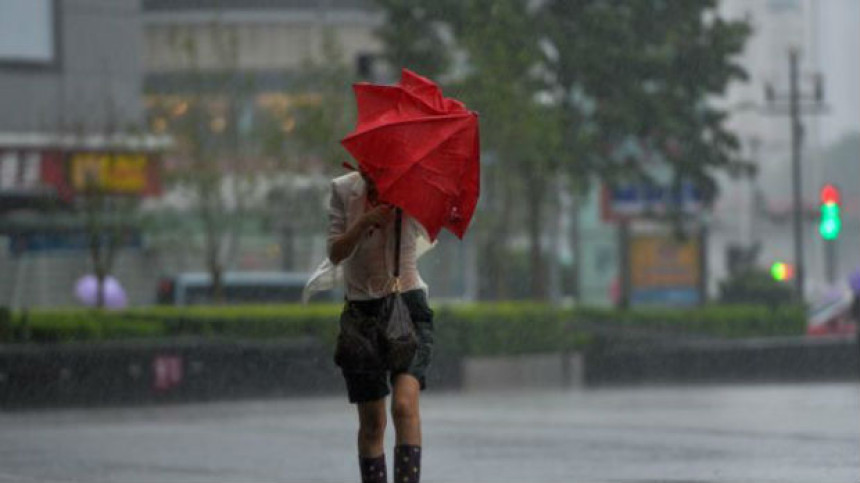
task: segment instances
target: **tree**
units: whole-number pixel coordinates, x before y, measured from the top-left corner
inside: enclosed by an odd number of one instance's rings
[[[523,219],[529,239],[530,292],[533,298],[546,298],[546,266],[542,252],[542,239],[546,208],[551,192],[549,188],[557,168],[560,148],[558,109],[550,103],[541,103],[538,98],[545,85],[541,72],[541,32],[535,17],[536,12],[520,0],[478,0],[462,4],[460,15],[454,17],[452,24],[458,43],[467,53],[470,70],[460,89],[464,100],[481,114],[483,140],[499,160],[488,175],[501,177],[502,205],[506,207],[486,235],[484,242],[489,264],[503,269],[506,253],[496,249],[504,246],[515,221],[510,216],[512,204],[526,207]]]
[[[140,203],[139,193],[134,193],[135,189],[125,190],[122,184],[130,180],[112,179],[115,174],[114,168],[118,165],[134,171],[145,169],[146,160],[143,154],[129,155],[123,143],[140,132],[136,125],[121,126],[117,119],[118,110],[113,98],[107,94],[103,106],[90,106],[93,112],[101,109],[105,117],[101,127],[103,147],[88,153],[79,153],[66,160],[71,169],[71,181],[76,190],[76,203],[79,216],[74,217],[74,225],[82,225],[93,273],[96,278],[96,308],[101,309],[106,306],[105,281],[113,270],[118,252],[129,240],[140,227],[139,207]],[[58,130],[70,139],[84,138],[86,119],[79,119],[74,123],[61,118],[58,123]],[[109,69],[105,68],[104,79],[110,80]]]
[[[349,87],[356,79],[356,74],[349,69],[344,59],[340,41],[335,31],[328,27],[323,30],[322,37],[321,60],[307,59],[303,65],[301,78],[295,89],[309,97],[307,101],[295,106],[295,130],[288,139],[287,145],[292,155],[302,160],[301,166],[319,166],[322,172],[340,168],[340,160],[345,159],[345,151],[337,141],[352,129],[355,122],[355,103]]]
[[[88,251],[97,283],[96,308],[105,307],[105,279],[112,272],[118,250],[124,245],[137,226],[137,210],[139,203],[137,197],[117,195],[104,188],[97,179],[88,178],[78,195],[79,207],[83,214],[84,226],[86,234]],[[112,156],[109,152],[96,155],[102,159],[111,160]]]
[[[432,2],[421,0],[376,0],[376,4],[382,9],[386,17],[385,21],[375,33],[382,41],[384,49],[383,57],[388,63],[396,68],[405,67],[429,77],[434,77],[447,71],[451,61],[449,51],[444,47],[447,43],[442,30],[445,21],[453,17],[447,13],[457,6],[457,0],[436,0]]]
[[[357,77],[345,61],[340,40],[333,28],[325,27],[322,32],[322,39],[319,59],[305,59],[295,84],[289,89],[293,101],[289,107],[265,113],[260,129],[264,136],[264,152],[267,157],[276,160],[279,172],[286,175],[272,185],[267,196],[269,211],[268,220],[273,229],[282,236],[283,269],[296,269],[293,255],[296,237],[302,233],[320,233],[324,231],[324,218],[319,217],[319,205],[308,200],[323,199],[328,193],[327,178],[333,174],[343,172],[342,163],[348,156],[338,141],[353,127],[355,120],[355,103],[349,88]]]
[[[711,98],[722,93],[730,81],[745,79],[744,71],[734,60],[750,31],[746,22],[729,22],[716,15],[716,0],[675,0],[640,2],[621,0],[547,0],[539,3],[522,0],[471,0],[434,2],[433,7],[422,9],[413,0],[379,0],[389,22],[400,21],[383,29],[381,37],[391,60],[405,62],[429,58],[427,45],[438,45],[438,32],[451,31],[448,50],[466,55],[465,77],[453,86],[467,104],[481,113],[482,149],[498,160],[497,167],[488,167],[488,183],[501,185],[501,207],[486,224],[497,246],[487,248],[488,255],[504,244],[509,229],[513,229],[512,210],[523,204],[527,210],[521,214],[530,240],[533,297],[541,298],[546,294],[540,244],[551,182],[564,176],[579,190],[595,177],[611,182],[629,178],[653,183],[645,164],[658,158],[671,167],[672,189],[679,190],[684,182],[694,182],[709,200],[717,194],[713,171],[741,167],[738,139],[723,126],[727,114],[712,105]],[[631,143],[640,147],[638,155],[614,161],[620,146]],[[489,264],[504,267],[501,256]]]
[[[171,172],[171,179],[177,187],[186,189],[193,203],[193,209],[202,226],[205,262],[212,281],[212,297],[216,302],[223,300],[223,274],[238,251],[243,224],[247,218],[251,196],[256,187],[258,178],[252,167],[245,167],[238,125],[239,110],[248,91],[250,79],[239,75],[238,56],[238,39],[235,27],[214,22],[208,26],[210,47],[220,70],[206,72],[201,67],[201,47],[193,32],[177,31],[172,39],[174,50],[187,67],[192,85],[192,91],[170,105],[170,124],[165,128],[176,138],[179,166]]]
[[[750,31],[749,25],[740,21],[726,21],[716,14],[716,0],[675,0],[655,2],[549,0],[544,6],[549,35],[558,58],[550,64],[563,96],[566,152],[577,152],[577,159],[567,163],[579,173],[596,173],[609,180],[630,176],[648,178],[641,156],[626,167],[607,162],[615,148],[631,140],[642,147],[643,156],[663,159],[671,166],[674,175],[673,188],[678,189],[683,181],[693,181],[710,201],[717,194],[713,171],[721,169],[735,170],[745,164],[739,158],[739,140],[723,126],[727,113],[713,105],[712,98],[722,94],[731,81],[746,79],[746,73],[734,58],[742,49]]]
[[[389,10],[388,20],[401,19],[406,26],[419,21],[424,27],[413,27],[405,37],[383,36],[386,47],[391,47],[389,58],[398,59],[406,65],[427,65],[431,72],[440,65],[427,63],[426,46],[433,43],[437,51],[444,52],[435,36],[445,28],[451,34],[454,50],[464,54],[468,67],[462,77],[447,85],[447,90],[481,114],[482,147],[496,162],[485,166],[485,179],[493,204],[489,209],[499,215],[486,218],[479,214],[475,229],[480,232],[483,261],[496,283],[491,292],[500,297],[506,296],[507,242],[517,224],[525,224],[529,238],[531,294],[534,298],[546,297],[546,269],[541,244],[547,203],[550,199],[548,185],[554,177],[560,147],[558,109],[549,103],[540,103],[538,97],[546,84],[541,75],[541,32],[535,16],[537,12],[525,2],[518,0],[474,0],[466,2],[437,2],[431,10],[418,8],[410,2],[382,1]],[[523,217],[515,218],[519,205],[527,208]],[[383,32],[397,32],[404,28],[401,24]],[[423,32],[430,37],[416,39],[415,32]]]

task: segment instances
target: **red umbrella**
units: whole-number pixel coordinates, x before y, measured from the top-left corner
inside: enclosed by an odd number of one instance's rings
[[[358,108],[358,120],[355,130],[340,142],[359,163],[362,171],[375,182],[381,201],[400,207],[424,226],[433,241],[443,227],[462,238],[472,218],[478,200],[480,179],[478,116],[456,100],[443,97],[439,88],[435,83],[404,68],[398,85],[388,86],[360,83],[353,86]]]

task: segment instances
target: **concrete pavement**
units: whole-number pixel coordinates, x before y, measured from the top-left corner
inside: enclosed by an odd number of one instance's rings
[[[802,482],[860,482],[860,383],[602,389],[569,391],[555,390],[452,394],[426,393],[422,402],[425,446],[424,482],[430,483],[467,482],[591,482],[609,483]],[[341,398],[315,398],[129,408],[60,410],[0,413],[0,482],[90,483],[113,482],[197,483],[342,482],[357,481],[354,443],[356,424],[354,410]]]

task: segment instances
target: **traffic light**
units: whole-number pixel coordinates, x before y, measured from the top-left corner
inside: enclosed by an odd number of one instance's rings
[[[838,189],[834,186],[829,184],[823,186],[820,191],[821,210],[821,214],[819,226],[819,233],[823,239],[832,241],[838,237],[841,230],[840,195]]]
[[[771,267],[771,274],[774,280],[779,281],[785,281],[793,279],[794,275],[794,267],[790,264],[783,262],[774,262]]]

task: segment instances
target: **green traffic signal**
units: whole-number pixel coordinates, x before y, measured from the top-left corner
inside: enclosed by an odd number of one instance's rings
[[[792,265],[784,262],[774,262],[771,267],[770,272],[773,279],[777,281],[786,281],[794,278],[794,269]]]
[[[835,240],[839,236],[841,229],[841,218],[839,205],[831,202],[832,203],[826,203],[821,206],[821,217],[819,227],[819,232],[823,239],[828,240]]]
[[[771,267],[771,274],[773,279],[779,281],[785,280],[786,276],[785,275],[785,264],[781,263],[774,263]]]

